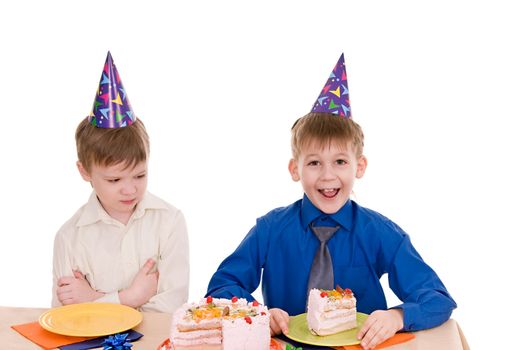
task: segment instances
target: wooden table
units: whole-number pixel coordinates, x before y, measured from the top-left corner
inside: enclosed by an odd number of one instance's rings
[[[451,319],[439,327],[423,331],[415,332],[416,338],[409,342],[393,346],[385,349],[394,350],[469,350],[469,347],[461,330],[455,320]],[[47,309],[37,308],[0,307],[0,344],[2,349],[17,350],[41,350],[41,348],[24,337],[10,327],[12,325],[33,322]],[[134,329],[145,335],[138,341],[133,343],[133,350],[156,350],[159,345],[168,337],[171,323],[171,314],[163,313],[143,313],[143,320],[141,324]]]

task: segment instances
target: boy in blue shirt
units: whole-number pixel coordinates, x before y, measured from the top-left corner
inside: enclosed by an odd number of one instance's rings
[[[393,222],[375,211],[362,207],[350,199],[355,179],[363,177],[368,162],[363,153],[363,134],[360,126],[351,119],[344,58],[342,54],[311,113],[297,120],[292,129],[292,158],[288,164],[292,180],[301,182],[304,192],[302,199],[286,207],[278,208],[261,217],[235,251],[223,261],[210,281],[207,294],[217,297],[242,297],[252,300],[251,294],[259,285],[261,276],[264,302],[271,310],[271,331],[273,335],[287,332],[288,315],[296,315],[305,312],[308,289],[318,286],[311,283],[315,257],[325,248],[315,233],[317,227],[333,227],[335,232],[326,244],[330,256],[329,265],[321,276],[332,276],[327,289],[331,289],[338,285],[352,290],[357,300],[357,311],[370,314],[358,334],[362,347],[369,350],[401,330],[413,331],[434,327],[448,320],[456,304],[435,272],[426,264],[412,245],[407,234]],[[389,309],[379,280],[384,273],[388,274],[390,287],[403,303]]]

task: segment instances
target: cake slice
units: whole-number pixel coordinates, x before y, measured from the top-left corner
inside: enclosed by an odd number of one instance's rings
[[[315,335],[324,336],[334,334],[357,327],[356,312],[356,300],[351,289],[343,289],[338,286],[332,290],[312,289],[309,294],[308,300],[307,317],[308,329]]]

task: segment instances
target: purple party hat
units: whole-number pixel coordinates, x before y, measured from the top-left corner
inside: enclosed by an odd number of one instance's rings
[[[116,128],[125,127],[133,123],[136,119],[130,104],[125,90],[110,52],[108,52],[106,60],[94,101],[91,113],[88,117],[91,124],[97,127],[104,128]]]
[[[351,114],[348,88],[344,54],[342,54],[337,62],[320,94],[312,108],[312,112],[322,112],[335,114],[347,118],[351,118]]]

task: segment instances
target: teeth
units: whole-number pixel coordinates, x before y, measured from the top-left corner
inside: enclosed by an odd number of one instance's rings
[[[323,192],[332,192],[336,190],[335,188],[330,188],[332,189],[322,189]]]

